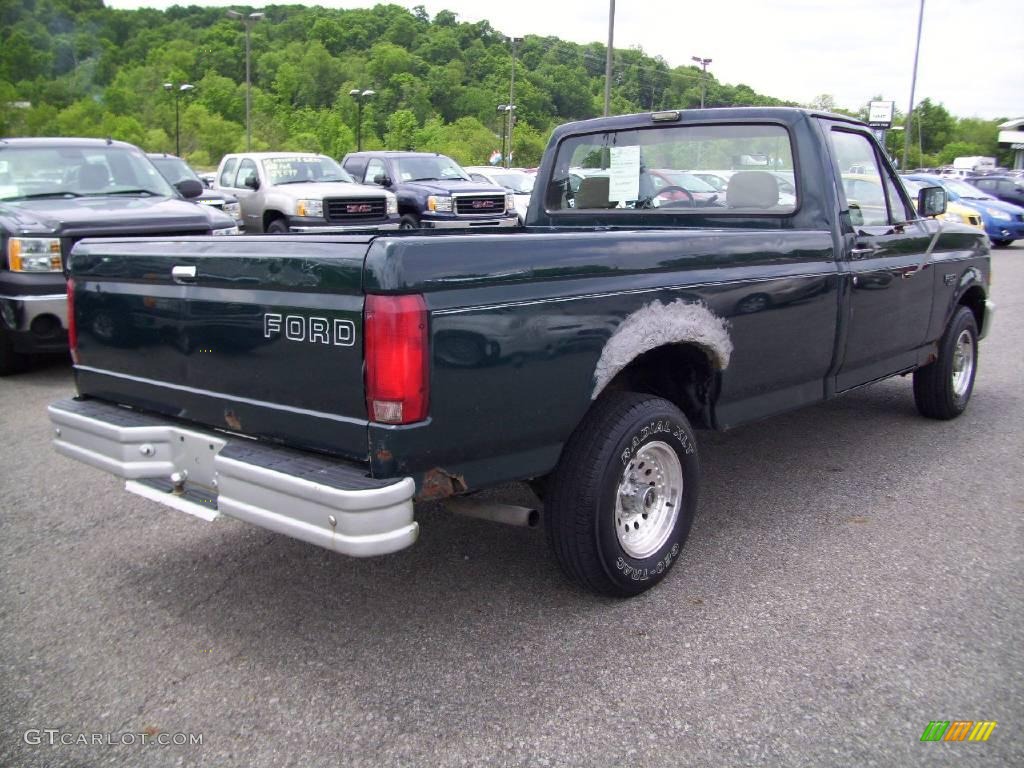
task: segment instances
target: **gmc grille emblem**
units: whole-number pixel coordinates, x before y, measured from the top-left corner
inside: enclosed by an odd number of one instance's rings
[[[347,213],[368,213],[372,212],[372,206],[369,204],[348,204],[346,208]]]
[[[490,200],[473,200],[472,203],[472,207],[475,209],[493,208],[495,205],[494,201]]]

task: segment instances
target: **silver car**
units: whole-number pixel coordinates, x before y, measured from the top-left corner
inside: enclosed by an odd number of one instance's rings
[[[214,188],[227,192],[238,198],[246,233],[330,232],[357,229],[398,229],[399,219],[396,196],[378,186],[356,184],[351,176],[334,160],[324,155],[296,152],[230,153],[222,159],[216,175]]]

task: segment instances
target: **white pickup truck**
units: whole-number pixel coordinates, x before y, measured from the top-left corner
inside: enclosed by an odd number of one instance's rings
[[[281,234],[291,232],[325,232],[355,229],[398,230],[399,219],[396,195],[375,186],[359,184],[334,160],[324,155],[294,152],[228,154],[222,159],[215,178],[214,188],[234,195],[240,203],[246,233]]]

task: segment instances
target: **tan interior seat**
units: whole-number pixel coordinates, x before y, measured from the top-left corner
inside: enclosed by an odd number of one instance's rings
[[[764,171],[741,171],[735,173],[730,177],[726,193],[726,201],[729,208],[769,209],[779,205],[779,192],[777,180],[772,174]]]

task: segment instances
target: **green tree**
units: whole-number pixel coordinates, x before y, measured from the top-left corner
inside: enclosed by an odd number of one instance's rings
[[[416,133],[418,126],[416,115],[410,110],[404,109],[394,113],[387,119],[387,131],[384,137],[385,146],[389,149],[402,150],[416,149]]]

